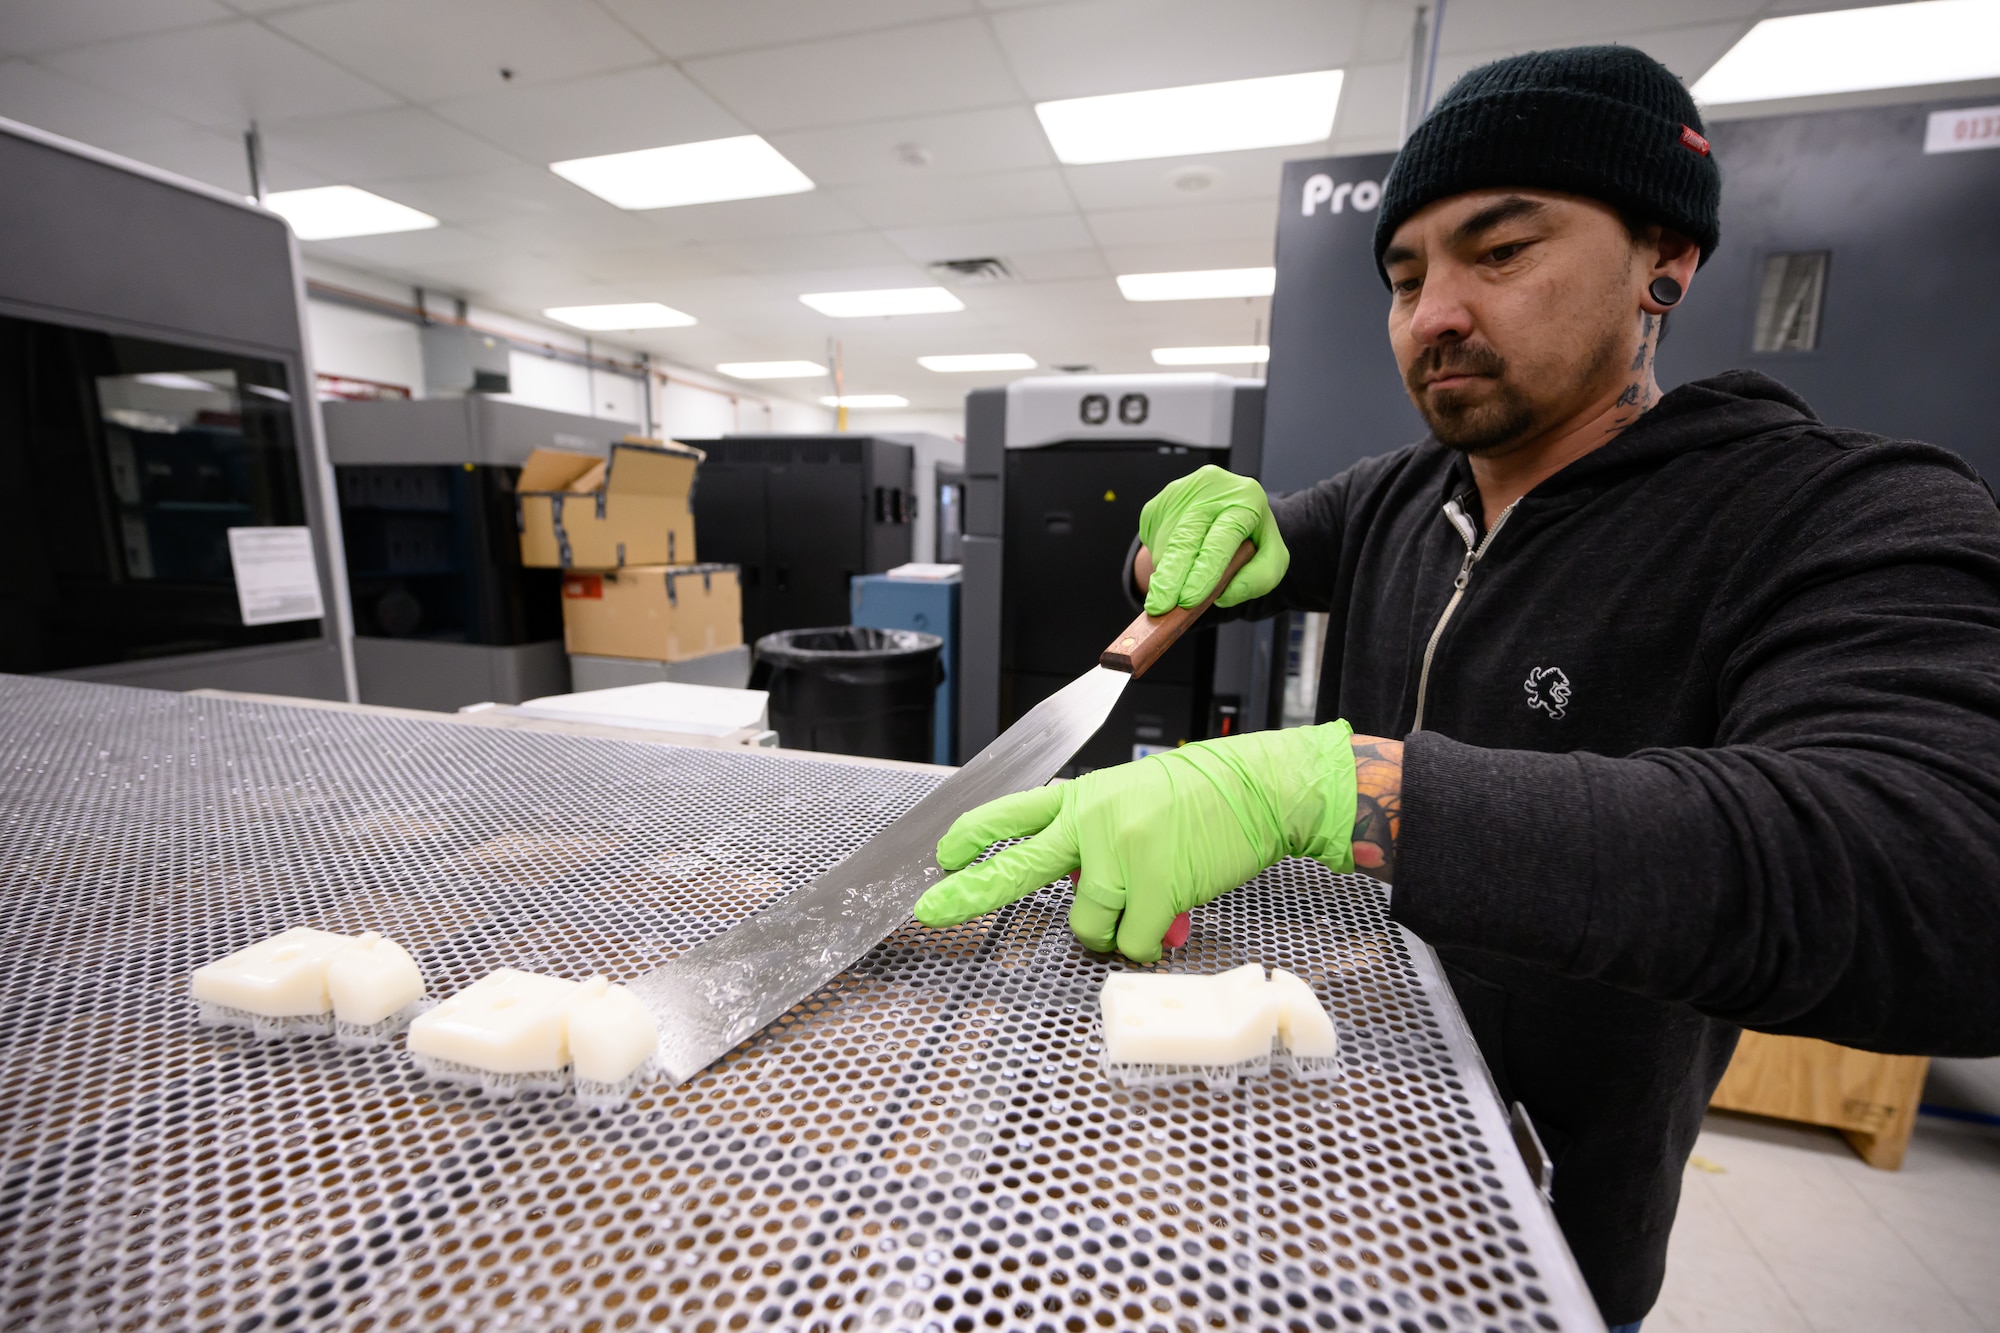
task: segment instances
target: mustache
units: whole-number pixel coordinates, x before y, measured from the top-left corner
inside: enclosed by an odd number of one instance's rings
[[[1499,376],[1505,369],[1505,360],[1489,345],[1453,342],[1429,347],[1412,363],[1406,375],[1406,384],[1413,394],[1419,392],[1427,380],[1444,375],[1480,375]]]

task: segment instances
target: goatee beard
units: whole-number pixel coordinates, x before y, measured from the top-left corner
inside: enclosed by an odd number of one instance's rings
[[[1435,438],[1447,447],[1474,456],[1499,452],[1529,434],[1537,422],[1534,409],[1505,378],[1506,361],[1490,347],[1480,344],[1450,343],[1428,348],[1406,371],[1406,389]],[[1477,375],[1488,379],[1491,391],[1482,399],[1456,390],[1425,390],[1426,379],[1443,374]]]

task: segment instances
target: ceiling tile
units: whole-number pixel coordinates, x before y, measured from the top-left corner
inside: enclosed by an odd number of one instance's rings
[[[312,7],[316,5],[335,2],[339,0],[221,0],[228,8],[243,14],[260,15]]]
[[[539,86],[511,88],[435,105],[437,113],[496,145],[537,164],[740,135],[748,128],[673,68],[654,66]]]
[[[1099,250],[1093,246],[1087,249],[1040,251],[1007,256],[1009,264],[1020,278],[1030,282],[1110,276],[1112,271]]]
[[[1153,244],[1186,241],[1261,239],[1268,243],[1275,234],[1276,220],[1275,190],[1269,199],[1231,202],[1195,207],[1092,211],[1086,215],[1093,233],[1103,245]]]
[[[448,224],[475,224],[502,218],[524,218],[560,214],[593,206],[609,210],[611,206],[584,195],[543,167],[522,166],[468,175],[418,177],[396,182],[397,199],[440,218]]]
[[[1041,251],[1075,250],[1093,244],[1092,232],[1074,212],[1047,217],[975,223],[926,228],[892,229],[885,233],[889,240],[911,259],[928,264],[949,259],[995,256],[1005,258]]]
[[[1278,189],[1285,161],[1322,154],[1325,144],[1252,150],[1187,158],[1172,158],[1063,167],[1072,194],[1084,209],[1110,209],[1144,207],[1197,207],[1219,201],[1272,198]]]
[[[419,176],[466,174],[516,165],[516,159],[422,109],[398,108],[272,124],[262,129],[267,149],[342,181],[361,182]]]
[[[1686,83],[1693,83],[1751,26],[1749,18],[1662,28],[1643,28],[1635,25],[1608,31],[1598,28],[1591,36],[1592,41],[1611,42],[1635,46],[1659,60]],[[1439,54],[1434,99],[1441,98],[1456,80],[1471,69],[1541,45],[1578,44],[1558,38],[1462,49],[1453,47],[1447,35],[1446,49]]]
[[[892,289],[935,284],[935,280],[921,267],[898,255],[894,262],[858,267],[832,267],[763,275],[765,286],[790,301],[796,301],[799,295],[814,292]]]
[[[1010,323],[1022,317],[1032,320],[1046,320],[1052,311],[1060,311],[1062,321],[1126,317],[1126,303],[1113,282],[1103,278],[1080,278],[1024,284],[998,284],[965,289],[961,293],[968,306],[987,318]]]
[[[150,133],[126,139],[108,139],[97,146],[166,171],[183,175],[238,194],[249,192],[247,155],[241,138],[217,131],[168,124]],[[283,189],[331,183],[276,160],[267,162],[270,188]]]
[[[653,210],[633,215],[649,220],[659,235],[692,241],[721,241],[734,239],[850,232],[863,229],[864,223],[850,207],[822,190],[799,194]]]
[[[818,0],[656,0],[603,0],[604,5],[659,51],[673,59],[809,40],[971,13],[970,0],[842,0],[837,4]]]
[[[464,223],[469,231],[535,253],[585,253],[605,247],[636,251],[660,242],[658,230],[648,224],[643,216],[618,210],[592,200],[571,208],[544,213],[505,213]]]
[[[771,141],[784,155],[821,186],[867,183],[900,183],[932,174],[948,175],[1011,170],[1054,165],[1055,157],[1033,113],[1025,104],[981,110],[772,134]],[[912,164],[901,155],[911,148],[928,154],[928,164]]]
[[[1746,33],[1750,24],[1746,21],[1728,21],[1717,23],[1644,31],[1622,32],[1616,35],[1616,40],[1647,52],[1690,85],[1698,79]]]
[[[262,121],[363,110],[392,105],[395,98],[247,19],[79,48],[44,57],[46,64],[90,83],[209,126],[241,128],[254,119]]]
[[[497,307],[510,308],[532,317],[548,306],[573,303],[570,298],[579,289],[591,283],[573,267],[518,252],[485,259],[444,259],[427,262],[422,269],[424,283],[439,290],[492,300]]]
[[[817,235],[775,237],[763,239],[731,239],[702,243],[696,248],[736,271],[782,274],[811,270],[844,269],[901,265],[908,258],[878,232],[870,230]]]
[[[691,243],[655,243],[633,249],[596,246],[570,256],[581,272],[608,282],[672,284],[668,295],[657,298],[679,307],[678,290],[681,284],[713,278],[735,278],[757,273]]]
[[[134,36],[230,18],[231,13],[213,0],[144,0],[144,4],[123,0],[9,0],[0,7],[0,52],[29,55],[95,42]]]
[[[1318,0],[1234,0],[1222,21],[1212,0],[1091,0],[1085,3],[1016,10],[993,16],[992,25],[1023,88],[1032,100],[1076,97],[1290,73],[1343,66],[1354,56],[1360,10],[1354,6]]]
[[[315,253],[341,262],[387,264],[405,268],[421,266],[433,261],[460,263],[500,255],[505,248],[498,243],[457,228],[438,227],[426,230],[301,243]]]
[[[981,221],[1074,211],[1075,205],[1058,168],[1040,168],[1032,170],[963,177],[925,175],[913,180],[845,188],[833,192],[873,226],[914,226]]]
[[[653,62],[653,54],[597,6],[568,0],[347,0],[343,3],[272,16],[269,25],[361,76],[419,102],[466,96],[510,86],[526,86]],[[503,84],[502,68],[513,71],[511,82]]]
[[[188,128],[184,123],[153,109],[25,60],[0,61],[0,115],[64,136],[99,146]]]
[[[996,105],[1018,101],[1019,90],[985,24],[975,18],[909,26],[877,32],[689,61],[684,65],[690,77],[759,130],[765,132]]]
[[[1469,5],[1448,10],[1441,32],[1441,53],[1488,52],[1500,54],[1605,41],[1619,33],[1667,26],[1661,20],[1668,17],[1675,25],[1749,19],[1767,7],[1763,0],[1675,0],[1668,13],[1650,0],[1537,0],[1532,4]],[[1440,94],[1445,86],[1441,76],[1436,86]],[[1815,8],[1840,7],[1822,3]]]
[[[1166,272],[1226,268],[1268,266],[1274,262],[1275,235],[1266,237],[1220,241],[1164,243],[1141,242],[1134,244],[1102,247],[1105,259],[1114,273]],[[1181,303],[1133,303],[1169,305]]]
[[[1414,26],[1414,7],[1394,0],[1372,0],[1365,5],[1358,27],[1353,63],[1364,63],[1395,61],[1400,69],[1408,69]]]
[[[1373,64],[1350,68],[1347,72],[1335,121],[1333,138],[1336,144],[1360,141],[1378,141],[1386,137],[1390,149],[1400,144],[1408,77],[1407,67],[1401,64]],[[1317,155],[1317,149],[1303,148],[1292,155],[1296,157]]]

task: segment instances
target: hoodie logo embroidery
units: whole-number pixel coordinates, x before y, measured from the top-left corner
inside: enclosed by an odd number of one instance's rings
[[[1562,719],[1571,695],[1571,685],[1565,673],[1559,667],[1531,668],[1524,683],[1528,705],[1532,708],[1545,710],[1552,719]]]

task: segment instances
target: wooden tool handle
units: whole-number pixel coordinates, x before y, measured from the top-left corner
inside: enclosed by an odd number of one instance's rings
[[[1144,674],[1172,644],[1176,642],[1210,606],[1236,575],[1256,553],[1256,546],[1246,539],[1238,548],[1215,586],[1200,603],[1191,607],[1177,607],[1158,617],[1142,614],[1125,629],[1100,656],[1100,665],[1128,672],[1135,678]]]

